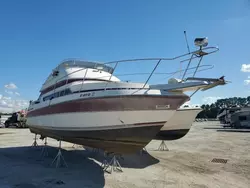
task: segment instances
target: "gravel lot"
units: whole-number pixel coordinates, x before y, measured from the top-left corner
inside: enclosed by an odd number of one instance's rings
[[[233,188],[240,187],[245,188],[250,187],[250,129],[246,130],[238,130],[222,128],[216,120],[209,122],[195,122],[190,131],[185,137],[176,141],[170,141],[166,143],[170,151],[157,151],[160,141],[153,140],[147,147],[148,154],[137,154],[125,156],[120,161],[123,171],[122,173],[114,172],[112,174],[104,173],[100,165],[104,158],[102,153],[95,152],[81,148],[72,148],[72,143],[62,142],[63,154],[69,168],[56,168],[50,164],[57,153],[57,141],[48,138],[49,150],[49,156],[45,157],[41,157],[42,141],[38,140],[39,147],[31,147],[33,141],[34,135],[29,132],[29,129],[1,128],[0,131],[0,188],[8,188],[12,187],[25,188],[63,188],[104,187],[111,188],[125,187],[129,188],[134,187],[146,187],[150,188],[154,187],[161,188],[165,187],[170,188],[175,187],[214,188],[218,187]],[[210,161],[214,158],[220,158],[228,160],[227,163],[214,163]]]

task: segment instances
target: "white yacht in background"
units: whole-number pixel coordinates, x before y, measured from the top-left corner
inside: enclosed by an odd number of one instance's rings
[[[181,138],[187,134],[191,128],[192,124],[197,116],[202,110],[203,109],[198,106],[194,106],[194,107],[187,104],[183,104],[170,119],[168,122],[166,122],[159,132],[157,134],[154,139],[159,140],[176,140]],[[193,78],[187,78],[185,81],[181,81],[177,79],[173,79],[173,78],[169,80],[168,87],[165,87],[165,91],[172,93],[176,93],[180,94],[189,91],[195,91],[190,97],[190,98],[199,90],[206,91],[204,90],[210,89],[219,85],[223,85],[226,84],[224,77],[218,78],[220,79],[208,78],[197,78],[191,77]],[[202,84],[206,79],[206,84]],[[195,80],[198,82],[193,82]],[[192,81],[190,82],[187,81]]]
[[[196,117],[202,110],[202,108],[198,107],[193,107],[188,105],[184,105],[178,109],[177,110],[173,117],[167,122],[164,125],[161,129],[157,134],[154,139],[159,140],[176,140],[181,138],[185,136],[189,131]]]

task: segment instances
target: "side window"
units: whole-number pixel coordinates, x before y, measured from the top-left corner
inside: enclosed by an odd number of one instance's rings
[[[54,94],[50,94],[50,95],[44,97],[43,100],[44,101],[51,100],[56,97],[55,96]]]
[[[67,89],[65,90],[51,94],[47,96],[43,97],[43,101],[52,100],[54,98],[58,98],[58,97],[66,95],[71,94],[71,90],[69,89]]]
[[[54,94],[54,98],[60,97],[59,96],[59,92],[55,93]]]
[[[66,89],[65,91],[65,95],[71,94],[71,90],[70,89]]]
[[[37,100],[33,102],[36,104],[39,104],[40,102],[41,101]]]
[[[65,90],[64,90],[60,92],[60,96],[64,96],[65,94]]]

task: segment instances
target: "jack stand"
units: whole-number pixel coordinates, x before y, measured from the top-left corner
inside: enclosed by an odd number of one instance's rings
[[[145,147],[144,148],[140,150],[140,155],[147,154],[148,153]]]
[[[56,168],[66,166],[64,167],[68,167],[65,161],[61,152],[61,141],[59,141],[59,148],[57,149],[59,149],[58,153],[54,159],[51,164],[51,167],[56,161]]]
[[[113,171],[122,172],[123,172],[119,162],[117,159],[117,155],[114,154],[114,155],[109,163],[108,163],[106,159],[105,159],[101,165],[101,166],[103,169],[105,171],[111,174],[112,174]],[[107,170],[110,168],[110,171]],[[105,154],[104,154],[105,156],[107,155]]]
[[[168,145],[166,145],[164,140],[162,140],[160,145],[158,149],[158,151],[169,151],[168,147],[166,146]]]
[[[48,152],[47,142],[47,138],[46,136],[45,140],[43,148],[42,147],[41,157],[48,157],[49,153]]]
[[[34,141],[32,145],[33,147],[37,147],[38,146],[37,141],[37,134],[35,134],[35,136]]]

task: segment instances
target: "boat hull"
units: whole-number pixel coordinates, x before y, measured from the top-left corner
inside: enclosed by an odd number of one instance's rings
[[[49,137],[82,145],[102,149],[109,152],[126,153],[131,153],[141,149],[145,146],[152,140],[162,127],[174,114],[179,106],[189,99],[187,96],[140,96],[132,95],[130,96],[122,96],[106,97],[95,99],[85,99],[69,101],[28,112],[27,117],[27,123],[32,133],[39,134],[43,137]]]
[[[165,123],[154,139],[161,140],[176,140],[181,138],[185,136],[189,131],[198,113],[202,111],[202,109],[198,108],[191,108],[185,109],[178,109],[175,114],[171,117],[169,121]]]
[[[130,153],[141,149],[146,146],[159,131],[165,122],[156,122],[151,124],[148,123],[145,127],[142,123],[140,126],[131,126],[130,128],[122,127],[114,129],[92,130],[83,130],[79,129],[77,130],[50,128],[46,128],[39,126],[35,127],[35,126],[30,127],[30,131],[33,133],[42,135],[44,137],[48,137],[73,143],[81,145],[95,148],[99,148],[105,151],[113,152],[118,153]]]

